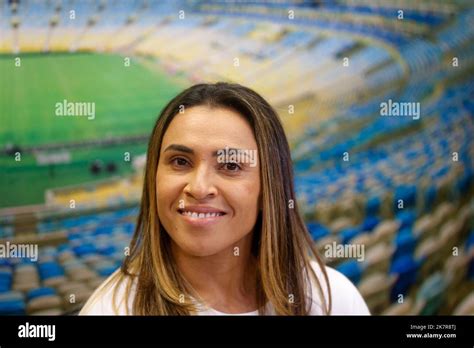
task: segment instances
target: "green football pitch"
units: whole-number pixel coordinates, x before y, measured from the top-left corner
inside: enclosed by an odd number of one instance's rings
[[[114,137],[124,137],[150,134],[157,115],[170,99],[180,92],[187,85],[183,79],[170,76],[158,68],[155,61],[132,59],[127,67],[124,57],[107,54],[60,54],[42,54],[20,55],[20,62],[13,56],[0,56],[0,146],[3,150],[7,144],[13,144],[22,148],[47,144],[70,143]],[[72,185],[107,178],[110,174],[92,175],[89,170],[90,163],[95,160],[101,160],[105,163],[113,162],[118,166],[115,175],[131,172],[130,162],[124,162],[124,152],[130,152],[132,156],[146,152],[146,143],[70,150],[70,163],[51,166],[39,166],[32,154],[23,154],[20,161],[11,156],[0,155],[0,207],[5,207],[43,202],[45,189]],[[56,104],[65,101],[73,103],[95,103],[95,118],[56,116]]]

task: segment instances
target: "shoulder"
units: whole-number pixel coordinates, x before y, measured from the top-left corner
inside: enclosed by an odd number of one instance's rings
[[[97,288],[88,300],[78,315],[125,315],[131,312],[133,300],[133,295],[130,299],[126,300],[126,288],[131,282],[130,277],[127,276],[123,281],[119,283],[118,278],[121,269],[118,269]],[[132,289],[131,294],[133,294],[135,284],[132,284]],[[115,304],[114,301],[114,291],[115,293]]]
[[[331,293],[332,305],[331,315],[371,315],[364,300],[355,286],[348,278],[338,271],[325,265],[325,269],[328,276],[329,284]],[[312,305],[310,314],[315,315],[320,315],[324,313],[323,311],[321,298],[317,286],[311,276],[311,285]],[[324,297],[328,300],[327,285],[323,273],[319,264],[315,261],[311,261],[310,263],[320,283],[324,293]]]

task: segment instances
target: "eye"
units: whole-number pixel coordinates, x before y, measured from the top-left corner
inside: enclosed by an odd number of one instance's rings
[[[178,167],[182,167],[187,165],[188,163],[189,162],[185,159],[181,157],[176,157],[172,159],[170,163]]]
[[[227,162],[229,163],[225,163],[221,166],[226,170],[232,172],[237,172],[241,170],[241,166],[234,162]]]

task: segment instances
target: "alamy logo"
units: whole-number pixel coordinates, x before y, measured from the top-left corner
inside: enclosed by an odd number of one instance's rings
[[[95,119],[95,102],[70,102],[65,99],[63,101],[55,104],[55,112],[56,116],[68,116],[87,117],[89,121]]]
[[[329,259],[342,258],[349,258],[356,259],[360,262],[364,261],[365,257],[365,245],[361,244],[337,244],[336,242],[332,242],[332,244],[328,244],[324,246],[325,251],[324,256]]]
[[[227,145],[225,148],[217,151],[217,163],[249,163],[250,167],[255,167],[257,164],[257,150],[248,150],[229,148]]]
[[[27,322],[23,325],[19,325],[18,330],[18,337],[23,338],[48,338],[48,341],[55,341],[55,325],[51,324],[52,325],[42,325],[30,324]]]
[[[38,257],[38,244],[16,244],[6,241],[5,244],[0,244],[0,258],[28,258],[33,262],[37,261]]]
[[[396,116],[411,117],[415,120],[418,120],[420,117],[420,102],[395,102],[390,99],[386,102],[382,102],[380,105],[380,116]]]

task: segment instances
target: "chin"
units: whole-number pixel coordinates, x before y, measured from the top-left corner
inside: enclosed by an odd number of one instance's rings
[[[193,256],[198,257],[205,257],[214,255],[220,252],[223,249],[214,249],[207,247],[203,248],[199,248],[193,247],[191,248],[183,249],[185,252]]]
[[[183,242],[176,243],[177,247],[187,254],[198,257],[210,256],[218,253],[225,249],[225,248],[218,246],[214,246],[210,243],[203,240],[198,241],[193,239]]]

